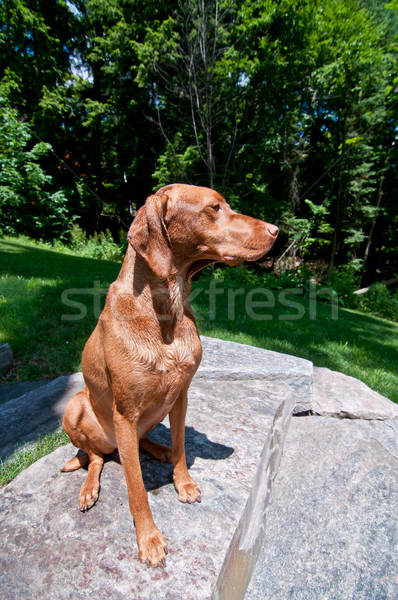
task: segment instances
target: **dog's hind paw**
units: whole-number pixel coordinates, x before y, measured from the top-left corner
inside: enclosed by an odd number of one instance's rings
[[[76,470],[87,465],[89,462],[89,458],[87,454],[86,453],[82,453],[77,455],[73,458],[68,461],[67,462],[60,470],[62,471],[60,472],[71,472]]]

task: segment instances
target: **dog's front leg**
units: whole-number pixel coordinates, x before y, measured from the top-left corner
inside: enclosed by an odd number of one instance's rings
[[[165,566],[167,549],[167,543],[154,523],[148,502],[148,498],[143,481],[139,458],[139,443],[137,427],[137,423],[131,422],[127,419],[114,408],[114,421],[119,453],[124,471],[128,489],[130,510],[134,518],[139,555],[139,560],[153,567]]]
[[[172,443],[172,460],[174,468],[174,485],[178,494],[178,499],[182,502],[192,503],[196,501],[201,502],[201,493],[199,488],[188,472],[185,453],[185,420],[187,408],[187,389],[180,395],[174,404],[172,409],[169,414]]]

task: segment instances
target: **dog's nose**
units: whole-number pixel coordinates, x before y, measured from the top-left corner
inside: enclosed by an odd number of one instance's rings
[[[279,228],[277,226],[273,225],[267,225],[267,229],[269,233],[271,236],[276,238],[279,232]]]

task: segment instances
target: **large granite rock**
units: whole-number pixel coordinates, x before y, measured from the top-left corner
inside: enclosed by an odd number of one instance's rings
[[[0,586],[7,600],[21,599],[150,598],[188,600],[234,600],[243,597],[262,540],[265,511],[270,497],[271,483],[276,474],[285,437],[296,398],[304,397],[311,388],[312,366],[310,362],[237,344],[204,338],[204,363],[190,387],[186,434],[187,461],[192,475],[200,485],[203,500],[201,504],[189,505],[179,503],[172,484],[172,468],[142,454],[143,475],[155,521],[168,541],[170,550],[166,570],[148,569],[139,563],[123,472],[119,463],[111,460],[105,464],[102,476],[100,498],[96,506],[85,514],[79,512],[77,502],[78,491],[86,475],[84,469],[68,474],[58,472],[60,467],[74,452],[72,446],[63,447],[34,464],[0,492],[0,508],[2,515],[2,543],[0,553]],[[167,420],[151,432],[153,438],[164,443],[170,442]]]
[[[344,418],[379,420],[398,419],[398,405],[376,392],[360,381],[352,377],[324,368],[314,367],[313,396],[312,411],[316,414],[324,416]]]
[[[13,361],[13,353],[11,347],[8,343],[1,343],[0,346],[0,374],[3,374],[11,365]]]
[[[331,419],[320,417],[292,418],[278,475],[274,481],[272,497],[267,516],[265,539],[245,600],[381,600],[398,598],[398,421],[368,421]]]
[[[144,478],[155,520],[168,541],[170,550],[166,570],[153,570],[139,564],[123,471],[115,456],[104,465],[99,503],[85,515],[77,509],[77,494],[87,472],[59,473],[59,469],[75,452],[71,445],[61,448],[25,471],[0,492],[0,509],[2,513],[2,543],[0,551],[0,588],[6,600],[117,598],[184,600],[234,600],[243,597],[257,557],[261,556],[245,599],[308,600],[377,600],[398,597],[397,548],[397,492],[398,424],[395,405],[354,379],[326,369],[315,369],[314,398],[312,402],[313,368],[311,362],[274,352],[203,337],[204,361],[191,385],[186,434],[188,467],[202,489],[203,503],[189,506],[178,503],[172,482],[172,469],[143,453],[141,459]],[[19,443],[58,426],[68,398],[84,386],[81,374],[74,374],[0,404],[0,440],[4,457]],[[307,411],[360,419],[390,419],[385,421],[356,421],[315,417],[293,418],[279,475],[273,486],[273,500],[269,507],[271,484],[276,475],[291,414]],[[159,442],[170,443],[167,419],[150,434]]]

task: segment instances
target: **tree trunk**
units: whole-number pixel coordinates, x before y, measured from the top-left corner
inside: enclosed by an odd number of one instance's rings
[[[345,100],[343,118],[343,129],[341,153],[340,152],[339,165],[338,188],[337,190],[335,212],[334,229],[328,271],[328,280],[330,281],[335,265],[335,258],[339,243],[340,220],[342,211],[343,177],[343,163],[345,152],[345,148],[347,136],[347,114],[348,110],[347,106],[348,92],[346,89],[345,96]]]
[[[95,188],[101,201],[97,207],[97,228],[102,207],[102,203],[105,197],[105,189],[103,185],[102,160],[102,119],[100,115],[95,118],[95,125],[92,132],[92,159],[93,161],[92,170],[95,180]],[[94,61],[92,65],[93,77],[93,100],[100,102],[103,100],[102,95],[102,71],[103,61]],[[103,28],[98,22],[95,27],[95,34],[97,38],[103,37]]]
[[[367,263],[372,242],[373,235],[375,228],[379,211],[384,193],[383,188],[384,180],[385,178],[384,171],[388,163],[388,159],[386,156],[384,163],[384,168],[379,181],[377,196],[376,207],[378,209],[372,221],[369,233],[367,242],[364,253],[362,271],[363,271],[362,278],[364,277]]]

